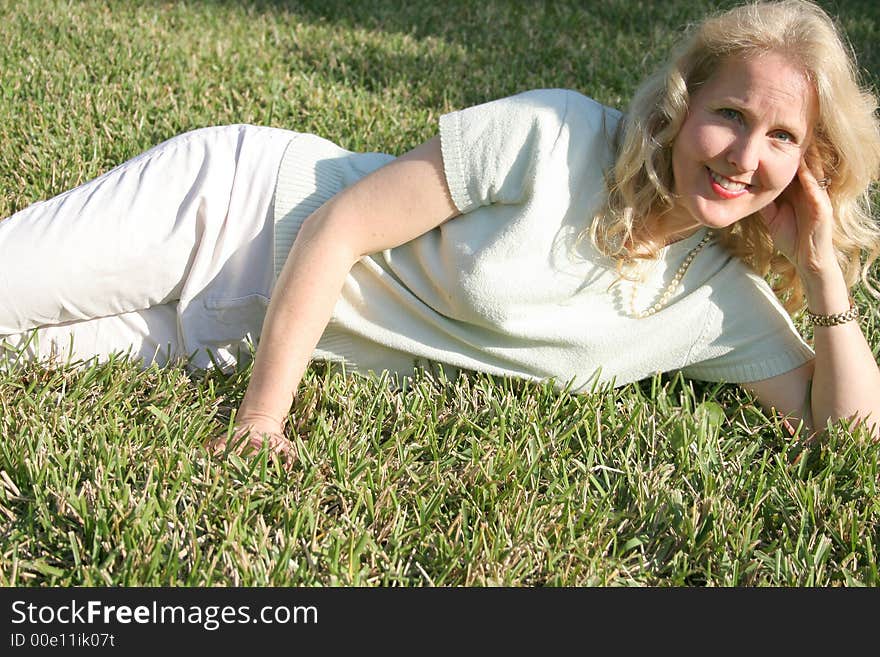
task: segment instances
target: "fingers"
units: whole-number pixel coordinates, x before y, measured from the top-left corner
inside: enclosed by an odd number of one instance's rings
[[[292,467],[295,457],[295,450],[291,441],[281,433],[257,431],[248,426],[237,429],[229,439],[226,434],[215,436],[207,442],[206,448],[213,456],[224,457],[230,453],[234,453],[240,456],[252,456],[265,447],[271,456],[280,458],[287,468]]]
[[[829,190],[830,181],[825,173],[822,160],[815,146],[811,146],[801,160],[797,175],[798,184],[790,198],[799,224],[804,231],[804,235],[812,235],[807,240],[815,249],[817,244],[821,244],[823,248],[830,248],[834,218],[834,209]]]
[[[823,165],[822,159],[817,148],[813,144],[805,154],[801,162],[798,172],[799,177],[806,190],[810,193],[815,194],[821,194],[826,193],[831,181],[830,177],[826,176]]]

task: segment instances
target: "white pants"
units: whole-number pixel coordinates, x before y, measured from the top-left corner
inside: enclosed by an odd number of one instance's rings
[[[142,366],[190,357],[197,367],[210,366],[212,348],[224,354],[222,365],[234,365],[236,355],[244,355],[260,327],[274,280],[272,200],[279,164],[286,148],[298,133],[266,127],[235,125],[200,129],[174,137],[91,181],[51,199],[37,203],[0,222],[0,352],[0,365],[19,359],[105,360],[113,353],[124,353],[141,360]],[[210,327],[212,309],[232,307],[255,316],[221,330]],[[256,298],[262,303],[242,304],[240,300]]]

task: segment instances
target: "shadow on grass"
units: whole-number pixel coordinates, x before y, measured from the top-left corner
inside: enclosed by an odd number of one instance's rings
[[[501,0],[399,3],[386,0],[305,0],[301,1],[255,0],[246,3],[230,0],[207,0],[187,4],[213,12],[229,12],[230,19],[246,16],[269,17],[280,27],[294,23],[385,35],[388,44],[374,40],[360,48],[336,44],[287,41],[282,33],[279,56],[296,55],[290,59],[339,83],[356,85],[373,93],[403,80],[427,106],[468,105],[535,87],[564,87],[577,89],[607,104],[622,106],[639,80],[655,66],[675,41],[682,26],[695,20],[718,4],[705,0],[692,0],[663,3],[637,3],[626,0],[583,1],[563,0],[550,3],[530,3]],[[400,48],[400,39],[410,39],[428,47]],[[163,12],[175,10],[166,2],[153,1]]]
[[[626,99],[638,81],[656,65],[679,38],[682,28],[708,14],[740,3],[730,0],[678,0],[671,2],[634,2],[630,0],[557,0],[547,3],[529,3],[506,0],[451,0],[444,2],[394,2],[387,0],[253,0],[244,3],[233,0],[201,0],[205,6],[257,14],[296,17],[304,22],[376,31],[391,35],[408,35],[416,39],[436,38],[457,47],[461,55],[457,61],[436,63],[454,67],[453,81],[469,75],[488,75],[495,96],[545,81],[544,86],[565,86],[584,90],[589,96],[595,87]],[[825,0],[818,3],[839,21],[859,58],[859,66],[870,85],[877,87],[880,74],[880,55],[877,33],[880,28],[880,4],[873,0]],[[438,73],[429,61],[410,61],[399,53],[376,58],[375,53],[358,53],[338,68],[369,84],[389,78],[395,70],[413,71],[421,81]],[[316,64],[327,54],[318,44],[312,44]],[[500,61],[509,74],[497,74]],[[481,98],[462,98],[466,102],[475,102]]]

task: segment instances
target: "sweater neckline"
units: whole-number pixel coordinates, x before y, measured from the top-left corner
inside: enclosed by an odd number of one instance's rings
[[[708,227],[704,226],[688,237],[666,245],[660,250],[661,258],[664,258],[669,255],[675,255],[682,252],[687,251],[695,247],[704,237],[709,229]]]

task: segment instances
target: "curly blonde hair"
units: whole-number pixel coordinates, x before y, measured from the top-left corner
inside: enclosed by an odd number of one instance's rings
[[[818,116],[814,137],[825,174],[830,180],[829,193],[835,216],[833,240],[837,258],[850,290],[860,279],[875,298],[880,296],[867,280],[870,266],[880,253],[880,230],[871,215],[870,195],[880,172],[880,126],[876,117],[877,98],[859,84],[854,55],[826,11],[806,0],[749,3],[704,19],[674,52],[667,65],[644,82],[637,91],[617,133],[618,157],[608,176],[608,197],[587,230],[596,249],[617,261],[618,271],[637,258],[657,258],[658,248],[648,241],[638,244],[634,232],[649,215],[666,213],[673,205],[672,145],[687,115],[690,94],[711,77],[723,60],[733,57],[752,57],[771,52],[781,54],[803,69],[818,95]],[[804,289],[793,265],[773,248],[772,239],[759,216],[755,213],[717,232],[720,243],[767,279],[790,314],[804,308]],[[640,246],[647,254],[635,252]]]

